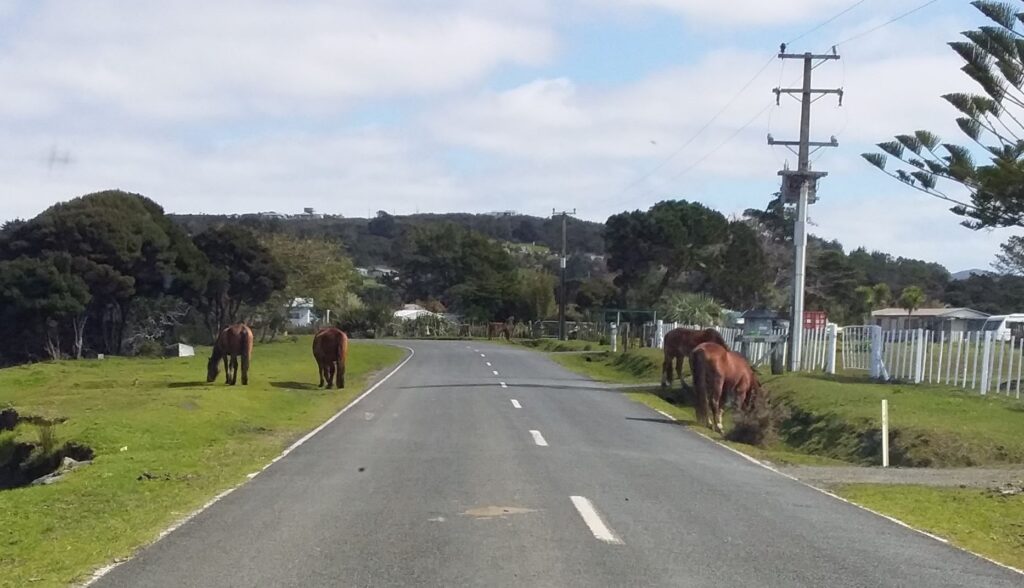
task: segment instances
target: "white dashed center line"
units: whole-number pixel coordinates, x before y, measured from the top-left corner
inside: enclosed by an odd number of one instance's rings
[[[571,501],[589,528],[595,538],[610,544],[617,545],[623,544],[622,540],[613,532],[603,520],[589,499],[581,496],[571,496]]]
[[[491,362],[485,362],[488,367],[491,367],[492,366]]]
[[[518,409],[523,408],[517,399],[511,399],[511,403],[514,407]]]
[[[529,430],[530,434],[531,434],[536,445],[543,447],[547,447],[548,443],[539,431],[535,430]]]
[[[499,374],[499,372],[494,370],[492,370],[492,372],[494,376],[498,376]]]
[[[480,355],[483,359],[484,357],[485,359],[486,355],[482,353]]]
[[[508,387],[506,383],[504,382],[500,382],[501,389],[502,388],[506,388]]]

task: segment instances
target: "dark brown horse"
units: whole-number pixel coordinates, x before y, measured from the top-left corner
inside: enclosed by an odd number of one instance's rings
[[[509,341],[511,341],[514,324],[514,318],[510,316],[504,323],[500,322],[492,322],[488,324],[488,340],[492,339],[496,334],[499,339],[504,338]]]
[[[318,366],[320,378],[319,386],[330,389],[334,384],[340,389],[345,387],[345,376],[348,347],[348,336],[338,328],[330,327],[319,330],[313,340],[313,354]]]
[[[716,343],[723,347],[728,348],[720,333],[713,329],[705,329],[701,330],[681,328],[677,328],[670,331],[664,336],[663,345],[664,357],[661,384],[662,388],[670,388],[672,383],[673,361],[675,361],[675,371],[679,378],[681,387],[686,388],[682,373],[684,361],[698,345],[708,342]]]
[[[733,393],[736,410],[747,411],[752,407],[761,387],[756,374],[743,356],[715,343],[703,343],[695,348],[690,357],[691,370],[693,374],[696,397],[695,405],[697,421],[718,432],[723,433],[722,416],[728,393]]]
[[[248,372],[252,355],[254,338],[251,329],[244,324],[237,324],[225,328],[220,332],[214,344],[213,351],[208,363],[208,369],[207,382],[212,382],[216,380],[219,370],[219,362],[223,359],[227,385],[236,385],[240,362],[241,366],[242,385],[248,385]]]

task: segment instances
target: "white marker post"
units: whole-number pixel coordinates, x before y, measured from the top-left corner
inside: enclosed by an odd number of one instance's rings
[[[889,468],[889,446],[888,435],[889,427],[888,406],[887,399],[882,399],[881,403],[882,415],[882,467]]]

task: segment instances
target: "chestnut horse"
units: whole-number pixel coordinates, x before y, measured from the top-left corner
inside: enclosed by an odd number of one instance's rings
[[[752,407],[761,387],[757,376],[745,358],[738,353],[730,351],[720,344],[708,342],[698,345],[690,355],[690,362],[696,393],[695,405],[697,421],[719,433],[723,433],[722,416],[728,393],[733,392],[736,410],[747,411]]]
[[[320,330],[313,339],[313,354],[318,366],[320,378],[319,386],[330,389],[334,384],[340,389],[345,387],[345,372],[348,348],[348,336],[342,331],[334,326]]]
[[[208,369],[207,382],[212,382],[216,380],[219,370],[219,362],[223,359],[227,385],[236,385],[240,361],[242,381],[243,386],[248,384],[248,372],[252,355],[254,338],[251,329],[246,325],[241,323],[224,328],[219,334],[214,344],[213,351],[208,363]]]
[[[496,334],[500,340],[503,336],[506,340],[511,341],[514,323],[514,319],[511,317],[504,322],[492,322],[488,324],[488,340],[492,339]]]
[[[682,373],[684,361],[698,345],[707,342],[712,342],[728,348],[720,333],[713,329],[700,330],[681,328],[677,328],[670,331],[664,336],[663,345],[664,356],[661,385],[663,389],[671,387],[672,382],[673,362],[675,360],[675,370],[680,381],[681,387],[686,388]]]

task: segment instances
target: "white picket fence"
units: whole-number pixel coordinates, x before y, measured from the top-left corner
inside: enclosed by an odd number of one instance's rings
[[[949,385],[976,391],[982,394],[999,393],[1020,399],[1024,364],[1024,340],[1017,338],[996,340],[993,331],[975,331],[950,335],[944,332],[920,330],[883,332],[883,362],[891,379]]]

